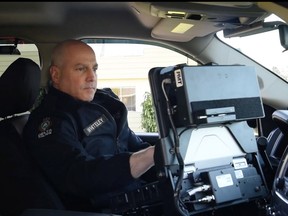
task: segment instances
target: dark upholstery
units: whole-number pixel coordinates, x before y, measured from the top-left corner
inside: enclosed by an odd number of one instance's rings
[[[277,110],[273,112],[272,117],[273,121],[275,122],[278,127],[271,132],[268,137],[267,153],[270,158],[271,162],[275,169],[275,171],[278,167],[281,158],[288,144],[288,110]]]
[[[4,117],[15,114],[24,112],[29,110],[32,106],[39,92],[40,82],[40,75],[41,75],[39,66],[35,62],[30,59],[24,58],[18,58],[7,68],[0,78],[0,99],[1,103],[0,112],[0,117],[4,118]]]
[[[286,135],[288,134],[288,110],[277,110],[273,112],[272,117],[273,120],[282,132],[283,133]]]
[[[0,121],[0,198],[1,202],[0,207],[0,216],[17,216],[26,209],[31,208],[64,209],[60,200],[50,185],[43,177],[31,159],[26,149],[21,135],[24,126],[27,121],[29,114],[14,116],[14,114],[26,112],[31,108],[39,92],[41,70],[37,64],[29,59],[19,58],[11,64],[0,78],[0,98],[1,102],[0,109],[0,117],[13,116]]]

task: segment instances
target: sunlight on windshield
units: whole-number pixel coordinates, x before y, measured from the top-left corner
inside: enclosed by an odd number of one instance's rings
[[[217,35],[219,38],[236,49],[240,51],[262,65],[284,79],[284,80],[288,81],[288,51],[283,52],[284,50],[280,43],[279,34],[278,30],[275,30],[263,33],[255,35],[243,37],[228,38],[224,38],[223,32],[219,32]],[[283,21],[277,17],[273,15],[269,17],[264,21]]]

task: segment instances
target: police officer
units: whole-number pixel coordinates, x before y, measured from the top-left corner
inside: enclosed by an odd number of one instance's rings
[[[106,206],[108,198],[118,192],[133,189],[141,184],[140,177],[154,165],[154,146],[144,142],[132,132],[127,123],[127,110],[123,103],[110,91],[106,89],[97,89],[97,63],[95,54],[92,48],[80,40],[67,40],[58,44],[52,52],[51,65],[49,69],[51,82],[47,93],[38,107],[32,111],[24,131],[24,138],[27,143],[29,150],[41,169],[61,195],[66,204],[71,206],[67,208],[81,210],[89,206],[88,202],[92,203],[96,208]]]

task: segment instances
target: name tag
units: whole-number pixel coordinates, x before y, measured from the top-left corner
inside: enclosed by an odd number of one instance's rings
[[[104,115],[101,116],[101,117],[97,119],[85,128],[83,129],[85,134],[88,136],[95,130],[105,123],[107,120],[106,116]]]

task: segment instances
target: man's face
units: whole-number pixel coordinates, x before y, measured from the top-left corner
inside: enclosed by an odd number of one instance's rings
[[[66,48],[62,59],[61,65],[55,65],[51,67],[50,71],[52,79],[56,88],[70,95],[76,99],[84,101],[91,101],[93,98],[96,91],[97,85],[97,76],[96,71],[98,66],[96,60],[95,54],[93,50],[89,47],[85,45],[79,44],[74,44]]]

